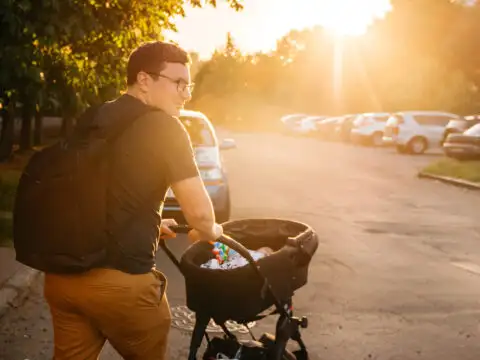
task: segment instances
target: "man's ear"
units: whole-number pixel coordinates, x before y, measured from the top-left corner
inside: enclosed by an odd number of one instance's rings
[[[140,71],[137,75],[137,83],[140,89],[144,89],[148,86],[149,76],[149,75],[142,71]]]

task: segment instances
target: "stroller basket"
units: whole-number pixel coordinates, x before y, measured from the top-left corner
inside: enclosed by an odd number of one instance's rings
[[[180,268],[185,278],[187,302],[188,308],[197,313],[210,318],[219,324],[229,320],[233,320],[239,323],[245,323],[256,319],[259,314],[273,305],[277,305],[291,298],[295,291],[307,283],[309,263],[318,246],[318,241],[315,232],[307,225],[294,221],[279,219],[245,219],[227,222],[223,224],[224,232],[246,248],[254,250],[263,247],[269,247],[273,249],[274,253],[246,266],[230,269],[214,269],[202,268],[201,265],[214,257],[211,244],[201,242],[193,244],[185,251],[180,262]],[[245,249],[240,247],[237,251],[244,256]]]

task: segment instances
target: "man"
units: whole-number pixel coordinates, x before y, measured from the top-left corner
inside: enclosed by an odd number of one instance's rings
[[[223,230],[215,221],[213,207],[199,174],[189,137],[177,116],[184,105],[191,97],[192,88],[188,54],[175,45],[161,42],[152,42],[141,46],[131,53],[127,67],[127,92],[116,100],[102,105],[97,114],[97,121],[103,124],[147,105],[153,110],[134,120],[113,146],[107,219],[111,229],[121,227],[122,231],[113,236],[109,244],[107,266],[76,275],[45,274],[45,295],[51,310],[54,328],[55,347],[54,359],[85,360],[97,359],[107,339],[125,359],[165,359],[171,318],[166,295],[166,278],[154,267],[159,235],[169,238],[176,236],[168,227],[176,223],[172,220],[160,220],[160,212],[167,189],[171,186],[187,221],[193,228],[189,234],[191,241],[211,241],[219,238]]]

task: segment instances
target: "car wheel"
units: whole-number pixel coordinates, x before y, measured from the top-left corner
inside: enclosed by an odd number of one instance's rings
[[[383,145],[383,133],[381,132],[375,132],[371,137],[371,144],[376,147],[379,147]]]
[[[422,137],[415,137],[408,143],[407,148],[408,153],[418,155],[418,154],[422,154],[427,150],[428,144],[426,139]]]

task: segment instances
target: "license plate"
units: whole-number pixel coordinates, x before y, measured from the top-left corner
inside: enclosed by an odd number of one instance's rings
[[[175,198],[175,196],[172,189],[170,187],[167,191],[166,196],[168,198]]]

